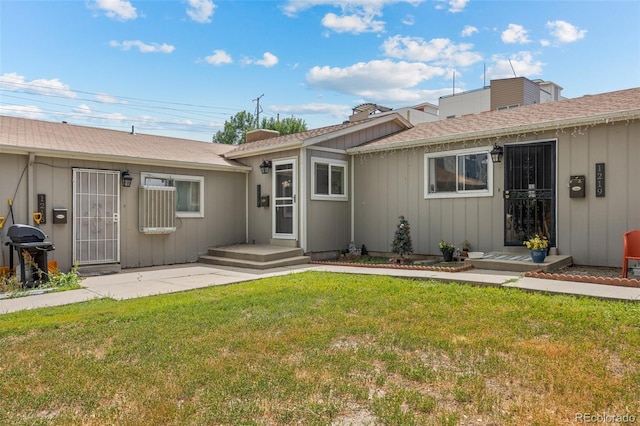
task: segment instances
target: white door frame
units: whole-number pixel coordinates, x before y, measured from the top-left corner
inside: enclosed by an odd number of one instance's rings
[[[272,190],[273,198],[272,221],[272,238],[277,239],[297,240],[298,228],[298,217],[297,194],[298,180],[297,157],[289,157],[291,158],[276,159],[272,161]],[[278,219],[285,220],[291,220],[291,232],[278,232]],[[289,186],[285,186],[287,181]]]

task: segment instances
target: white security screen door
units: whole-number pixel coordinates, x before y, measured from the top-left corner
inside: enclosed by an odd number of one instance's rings
[[[81,169],[73,169],[73,260],[80,265],[111,263],[116,263],[120,261],[119,239],[120,233],[119,211],[120,181],[120,172],[116,171]]]
[[[297,239],[297,212],[296,199],[297,193],[296,170],[296,158],[291,159],[273,160],[273,181],[274,207],[272,210],[272,232],[273,238],[286,239]]]

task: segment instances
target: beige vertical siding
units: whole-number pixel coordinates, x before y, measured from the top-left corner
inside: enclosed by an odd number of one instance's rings
[[[37,157],[34,164],[34,198],[40,193],[47,195],[47,223],[40,226],[57,248],[49,254],[49,260],[56,260],[61,270],[68,270],[72,267],[73,220],[72,168],[111,170],[128,170],[134,178],[132,188],[121,188],[120,225],[121,268],[193,262],[211,246],[243,242],[245,233],[245,173],[240,173],[129,165],[92,161]],[[165,235],[148,235],[138,232],[138,187],[141,172],[170,173],[184,175],[205,176],[205,218],[178,218],[178,231]],[[26,165],[26,156],[1,154],[0,159],[1,178],[0,195],[5,203],[8,198],[12,197],[22,170]],[[15,197],[16,222],[32,224],[31,213],[27,211],[27,183],[25,174]],[[53,207],[69,209],[68,224],[53,224],[51,214]],[[3,247],[5,259],[8,251]]]
[[[557,139],[557,246],[560,253],[573,255],[574,263],[604,266],[620,266],[622,261],[622,236],[625,231],[640,228],[640,191],[637,186],[640,163],[640,122],[632,122],[562,130],[545,134],[523,135],[500,143],[527,143]],[[355,228],[356,244],[366,244],[369,250],[388,252],[399,216],[404,215],[411,225],[414,250],[420,254],[439,254],[438,243],[442,238],[459,246],[465,239],[470,241],[474,250],[486,251],[518,250],[504,247],[503,195],[504,163],[494,164],[494,197],[424,200],[424,148],[355,156]],[[587,195],[584,199],[569,198],[568,181],[572,175],[586,175]],[[595,163],[604,162],[606,166],[606,198],[595,198]],[[491,146],[494,142],[488,140],[477,144]],[[456,149],[452,146],[445,149]]]

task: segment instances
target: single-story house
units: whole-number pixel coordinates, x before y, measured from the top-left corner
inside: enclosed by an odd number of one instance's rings
[[[61,270],[68,271],[76,261],[80,266],[113,269],[194,262],[209,246],[245,242],[246,183],[250,168],[222,157],[232,146],[140,134],[66,124],[3,116],[0,122],[0,217],[4,217],[4,229],[0,230],[2,266],[8,266],[10,251],[6,246],[8,226],[15,223],[37,226],[32,217],[33,212],[42,212],[44,220],[38,225],[55,245],[55,250],[49,254],[49,260],[55,260]],[[122,187],[122,175],[133,178],[132,187]],[[10,210],[8,200],[13,204]]]
[[[571,255],[575,264],[621,266],[623,232],[640,227],[640,202],[634,176],[640,162],[640,88],[620,91],[413,124],[404,115],[391,113],[281,137],[265,129],[249,133],[246,144],[229,146],[0,116],[0,200],[13,199],[13,217],[4,221],[33,224],[32,212],[43,211],[46,221],[38,225],[57,245],[52,256],[64,270],[74,264],[116,264],[124,268],[196,261],[210,247],[242,242],[297,247],[317,258],[330,257],[350,243],[365,244],[370,251],[389,252],[398,217],[404,215],[411,225],[414,253],[437,254],[440,239],[459,245],[466,240],[478,251],[523,251],[522,241],[536,232],[547,237],[556,252]],[[52,209],[69,211],[67,223],[57,223]],[[122,187],[123,177],[133,177],[134,186]],[[501,162],[493,162],[491,151],[502,154]],[[8,249],[2,246],[4,265]]]

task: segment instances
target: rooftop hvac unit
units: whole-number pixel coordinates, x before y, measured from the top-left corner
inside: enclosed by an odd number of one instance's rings
[[[139,186],[139,231],[148,234],[166,234],[176,231],[176,187],[147,186]]]

